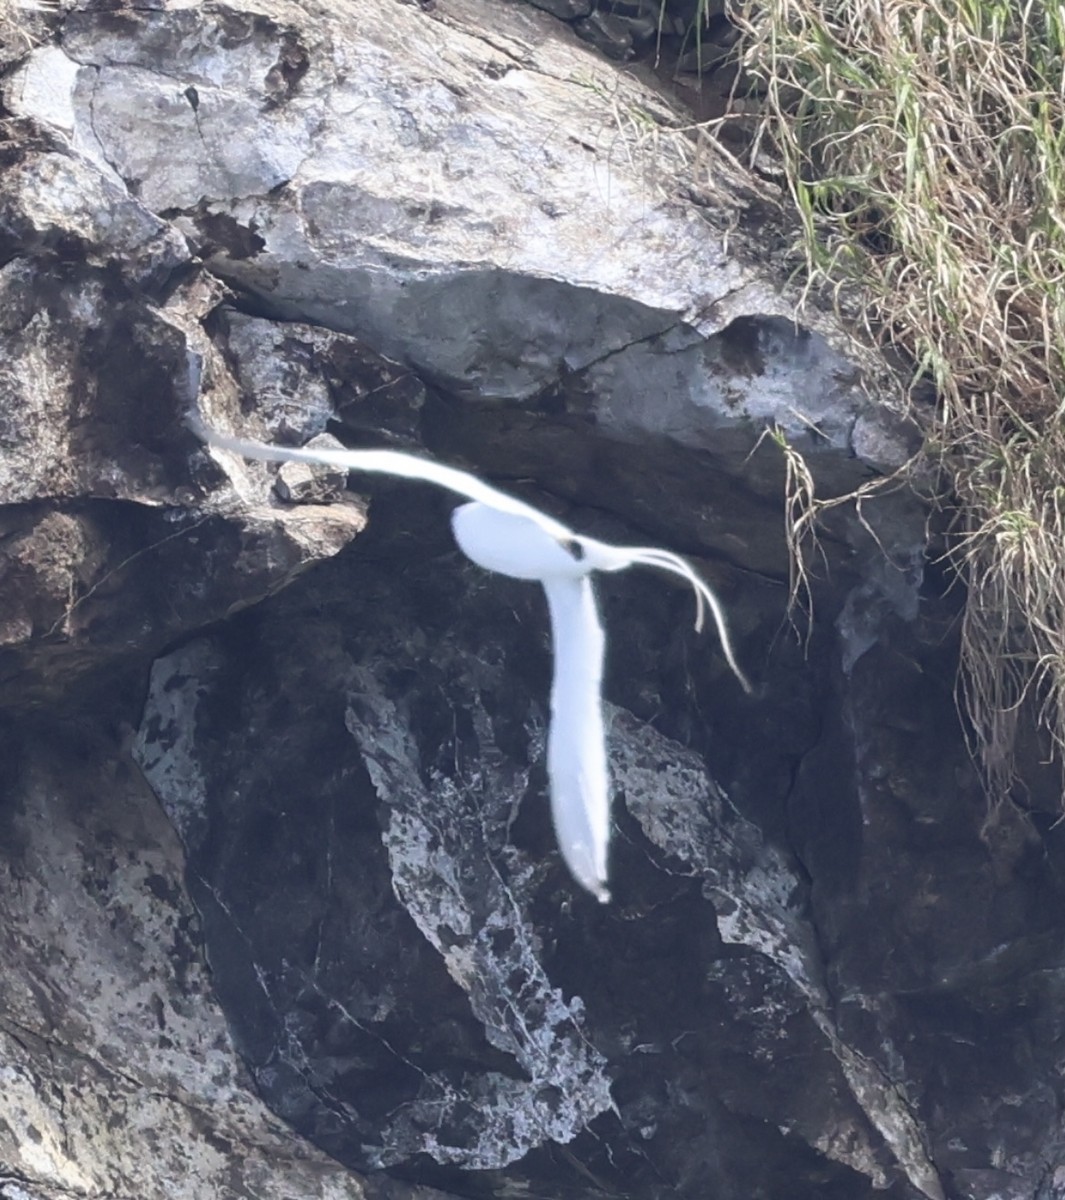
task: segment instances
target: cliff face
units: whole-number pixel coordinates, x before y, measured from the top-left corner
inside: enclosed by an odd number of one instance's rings
[[[1061,1190],[1062,836],[1052,798],[990,824],[953,703],[957,598],[927,544],[927,511],[903,488],[827,514],[806,642],[788,628],[782,453],[763,431],[774,425],[806,456],[821,494],[839,494],[899,465],[912,447],[888,370],[780,280],[788,238],[769,182],[744,175],[633,74],[619,72],[537,7],[467,1],[289,4],[226,2],[37,15],[30,47],[6,54],[0,153],[0,729],[3,741],[0,858],[0,1195],[427,1197],[433,1188],[464,1195],[687,1197],[1055,1197]],[[615,795],[611,906],[597,906],[566,875],[549,829],[544,752],[552,659],[540,589],[478,570],[454,548],[447,520],[454,498],[423,483],[272,468],[204,449],[182,423],[191,406],[219,428],[290,443],[330,430],[351,444],[398,447],[464,466],[604,541],[665,546],[690,556],[721,596],[754,697],[739,690],[712,635],[695,635],[688,591],[646,572],[602,577],[610,756]]]

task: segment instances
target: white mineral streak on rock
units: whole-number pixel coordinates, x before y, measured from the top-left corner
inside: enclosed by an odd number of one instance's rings
[[[757,828],[741,817],[707,773],[703,759],[616,708],[612,718],[610,746],[616,789],[650,841],[684,864],[683,873],[699,877],[717,907],[719,932],[726,942],[749,945],[775,962],[812,1003],[824,1004],[819,965],[807,946],[813,947],[814,938],[799,914],[789,908],[788,898],[800,885],[775,848],[765,846]]]
[[[499,1169],[548,1141],[568,1143],[597,1116],[613,1107],[604,1059],[585,1037],[583,1003],[553,987],[541,964],[539,938],[500,875],[487,896],[483,892],[483,865],[472,860],[495,840],[485,838],[484,823],[505,827],[506,814],[525,789],[527,775],[503,784],[502,776],[490,771],[485,779],[468,779],[465,787],[438,776],[424,783],[417,753],[402,715],[368,668],[357,668],[347,721],[380,796],[390,807],[389,823],[384,835],[396,892],[427,940],[439,951],[453,980],[465,991],[490,1043],[513,1057],[529,1079],[513,1079],[492,1071],[465,1080],[463,1089],[428,1075],[419,1100],[395,1116],[382,1141],[409,1145],[415,1137],[436,1161],[454,1163],[470,1169]],[[471,1129],[457,1146],[431,1128],[447,1125],[450,1112],[474,1105],[479,1114],[475,1134]]]

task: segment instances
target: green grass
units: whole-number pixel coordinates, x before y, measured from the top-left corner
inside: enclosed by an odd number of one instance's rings
[[[761,139],[781,157],[801,228],[809,281],[862,296],[867,333],[902,350],[919,378],[936,383],[937,403],[913,408],[927,435],[926,457],[934,455],[950,479],[955,518],[951,554],[969,589],[963,627],[960,693],[971,722],[973,745],[994,801],[1005,799],[1017,782],[1014,751],[1021,721],[1034,715],[1060,765],[1065,744],[1065,270],[1065,6],[1033,0],[732,0],[731,15],[742,29],[742,69],[766,99]]]

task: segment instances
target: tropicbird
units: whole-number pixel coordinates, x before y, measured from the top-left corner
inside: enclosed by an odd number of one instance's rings
[[[607,863],[610,832],[610,789],[601,693],[605,640],[591,579],[593,571],[615,572],[640,564],[684,577],[696,593],[696,631],[701,630],[707,606],[713,614],[726,660],[746,693],[753,689],[735,659],[723,611],[714,593],[685,559],[668,551],[649,547],[614,546],[579,534],[534,507],[487,484],[469,473],[408,453],[390,450],[283,447],[230,436],[210,428],[193,412],[186,423],[208,445],[253,459],[278,462],[297,461],[429,481],[470,500],[453,511],[451,521],[456,542],[470,560],[487,570],[542,584],[548,604],[554,659],[547,758],[553,823],[561,854],[575,880],[604,904],[610,900]]]

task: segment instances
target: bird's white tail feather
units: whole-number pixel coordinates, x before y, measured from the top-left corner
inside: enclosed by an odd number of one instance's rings
[[[746,693],[752,694],[753,688],[735,658],[724,612],[713,590],[696,572],[687,560],[668,551],[643,547],[623,548],[631,556],[633,562],[665,571],[682,577],[691,585],[695,593],[697,609],[696,630],[701,630],[704,622],[705,607],[709,607],[713,615],[726,661]]]

